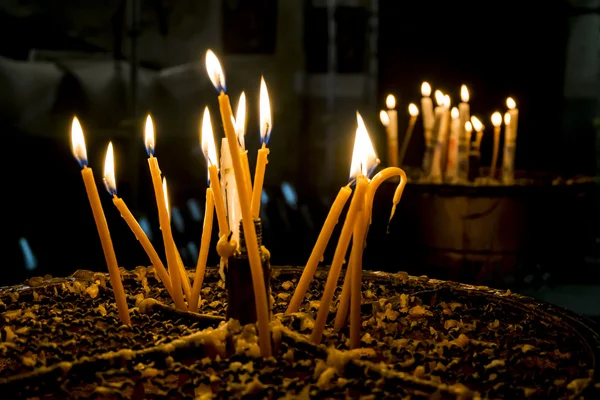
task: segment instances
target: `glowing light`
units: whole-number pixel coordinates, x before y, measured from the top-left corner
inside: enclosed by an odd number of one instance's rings
[[[502,123],[502,116],[500,112],[497,111],[492,114],[491,119],[492,125],[495,127],[499,127]]]
[[[461,84],[461,93],[460,91],[461,101],[464,102],[468,102],[470,98],[470,95],[467,86],[463,84],[462,86]]]
[[[225,76],[220,63],[218,59],[215,54],[211,50],[207,50],[206,54],[205,61],[206,66],[209,77],[213,85],[219,93],[222,92],[226,92]]]
[[[442,106],[444,105],[445,99],[444,95],[440,90],[436,90],[434,94],[437,105],[441,107]]]
[[[508,112],[504,114],[504,123],[506,126],[510,125],[511,120],[511,116]]]
[[[216,165],[218,169],[216,146],[215,144],[211,122],[209,108],[205,107],[204,113],[202,121],[201,138],[201,144],[202,150],[207,161],[208,166]]]
[[[356,132],[352,159],[350,173],[350,179],[356,178],[359,174],[368,177],[370,172],[376,167],[379,162],[365,124],[360,114],[357,111],[357,120],[358,126]]]
[[[512,97],[508,97],[506,101],[506,103],[507,107],[511,110],[516,108],[516,103],[515,101]]]
[[[473,129],[472,123],[469,121],[468,120],[465,124],[465,128],[466,132],[471,133]]]
[[[170,220],[171,216],[171,211],[170,206],[168,193],[167,182],[166,177],[163,177],[163,182],[162,182],[164,198],[167,212]]]
[[[429,97],[431,94],[431,87],[429,83],[427,82],[423,82],[421,86],[421,92],[423,97]]]
[[[450,96],[446,94],[445,96],[444,94],[444,99],[443,104],[447,109],[450,108],[451,102]]]
[[[72,150],[73,154],[79,163],[81,167],[87,166],[87,153],[86,148],[85,141],[82,128],[80,123],[77,117],[74,117],[72,122],[71,133]]]
[[[268,143],[272,129],[272,124],[271,109],[267,87],[265,82],[264,77],[261,77],[260,92],[260,138],[262,144],[268,144]]]
[[[105,186],[107,190],[111,195],[115,195],[117,192],[116,186],[115,169],[114,155],[112,142],[109,142],[105,158],[103,178]]]
[[[387,127],[389,125],[390,121],[388,113],[384,110],[381,110],[379,116],[380,116],[380,120],[383,126]]]
[[[484,127],[480,120],[475,116],[472,116],[471,118],[471,122],[474,129],[474,130],[478,132],[482,131]]]
[[[245,149],[245,141],[246,117],[246,97],[244,92],[242,92],[239,99],[236,111],[235,121],[234,125],[237,138],[239,144],[242,149]]]
[[[459,118],[459,112],[457,108],[455,107],[454,106],[451,110],[451,117],[452,119],[456,119]]]
[[[394,109],[396,106],[396,101],[395,97],[391,94],[389,94],[386,99],[386,105],[388,109]]]
[[[145,126],[145,135],[144,133],[145,141],[145,146],[148,156],[153,155],[155,150],[155,133],[153,121],[149,114],[146,119]]]
[[[410,116],[414,117],[418,116],[419,112],[419,110],[417,106],[413,103],[410,103],[408,107],[408,111]]]

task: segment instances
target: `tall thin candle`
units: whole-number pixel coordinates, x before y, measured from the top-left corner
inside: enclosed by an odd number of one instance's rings
[[[203,280],[205,273],[208,255],[212,232],[214,209],[214,193],[210,187],[206,189],[206,197],[204,221],[203,226],[200,249],[196,267],[195,276],[192,288],[191,298],[189,301],[189,307],[191,312],[197,312]]]
[[[82,168],[81,172],[87,195],[100,239],[105,259],[109,272],[110,281],[113,288],[120,321],[124,324],[131,324],[127,302],[115,253],[113,248],[112,241],[95,182],[92,170],[87,164],[87,154],[83,131],[78,119],[75,117],[72,123],[71,132],[72,150],[75,157]]]
[[[251,208],[253,218],[258,218],[260,214],[262,192],[266,167],[270,150],[266,147],[270,138],[272,126],[271,108],[266,84],[263,77],[261,77],[260,94],[260,127],[259,129],[262,147],[258,151],[252,196]]]

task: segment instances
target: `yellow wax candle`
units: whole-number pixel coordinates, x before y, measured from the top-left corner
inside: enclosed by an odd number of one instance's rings
[[[391,94],[389,94],[386,99],[387,113],[389,120],[389,122],[386,127],[387,134],[388,164],[391,166],[398,166],[398,116],[396,108],[396,101],[395,97]]]
[[[519,110],[517,109],[515,100],[510,96],[506,101],[508,117],[505,117],[505,128],[504,145],[502,165],[502,181],[507,184],[514,184],[514,168],[517,134],[518,120]]]
[[[153,156],[155,146],[154,129],[151,117],[148,114],[145,127],[145,146],[149,155],[148,162],[158,211],[160,227],[162,234],[169,274],[171,278],[171,282],[175,305],[180,310],[186,310],[187,308],[183,297],[180,274],[179,274],[177,257],[174,250],[172,234],[169,218],[164,196],[160,170],[157,158]]]
[[[421,86],[422,99],[421,100],[421,109],[423,116],[423,126],[426,139],[431,138],[435,118],[433,108],[433,102],[431,98],[431,85],[427,82],[423,82]]]
[[[462,84],[460,92],[461,101],[458,106],[460,125],[461,129],[464,129],[466,122],[470,120],[470,107],[469,103],[470,97],[469,91],[466,85]],[[463,133],[465,132],[460,132]]]
[[[298,311],[316,271],[318,264],[321,259],[335,227],[344,208],[352,192],[351,187],[348,185],[341,188],[336,197],[330,209],[324,224],[320,232],[315,245],[305,266],[301,277],[286,311],[287,315]]]
[[[266,146],[269,140],[272,129],[272,120],[270,104],[267,88],[263,77],[261,77],[260,96],[260,136],[262,145],[260,150],[258,152],[251,203],[252,214],[253,218],[259,218],[260,212],[263,184],[266,167],[268,162],[267,158],[270,152]]]
[[[336,287],[342,265],[349,245],[357,215],[364,204],[364,195],[368,185],[366,178],[359,176],[356,181],[356,187],[338,242],[328,276],[326,284],[319,307],[317,316],[311,336],[311,341],[316,344],[320,343],[322,338],[323,332]]]
[[[445,174],[445,181],[454,182],[458,178],[459,155],[459,144],[461,132],[464,127],[461,128],[460,113],[457,107],[453,107],[451,111],[451,115],[450,132],[448,144],[448,153]]]
[[[435,183],[440,183],[442,179],[442,162],[443,144],[445,140],[445,128],[447,125],[445,124],[446,116],[446,96],[440,91],[436,89],[435,94],[437,105],[434,110],[435,114],[435,129],[436,140],[432,139],[433,151],[430,169],[430,177]]]
[[[478,153],[480,152],[481,141],[483,136],[484,130],[484,126],[480,120],[475,116],[471,116],[471,123],[473,127],[476,132],[476,138],[475,142],[473,146],[474,151]]]
[[[199,255],[198,257],[191,297],[189,304],[190,311],[197,312],[200,298],[200,294],[205,273],[212,232],[214,209],[215,200],[213,192],[211,188],[206,188],[206,196],[205,211],[202,235]]]
[[[74,155],[82,168],[81,172],[87,195],[100,239],[106,263],[108,268],[111,284],[115,297],[120,321],[124,324],[131,324],[126,296],[124,290],[118,265],[106,219],[103,211],[93,174],[92,169],[87,166],[87,153],[82,128],[76,116],[72,123],[71,133],[72,149]]]
[[[407,129],[404,136],[403,143],[398,160],[398,165],[389,165],[392,166],[402,166],[403,162],[408,146],[410,142],[419,111],[416,105],[410,102],[408,109],[410,117]]]
[[[362,261],[364,246],[366,231],[366,219],[371,217],[364,213],[364,203],[363,210],[359,210],[356,222],[356,227],[351,254],[352,260],[351,278],[349,283],[350,287],[350,348],[353,349],[360,347],[360,330],[362,322],[361,316],[362,284]]]
[[[494,180],[496,170],[499,148],[500,136],[502,120],[502,115],[497,111],[492,114],[491,119],[492,124],[494,127],[494,137],[493,152],[492,161],[490,169],[490,178]]]
[[[173,245],[177,258],[177,262],[179,274],[181,278],[182,287],[184,292],[185,296],[189,304],[189,300],[191,297],[191,287],[188,275],[179,251],[174,242],[173,241]]]
[[[217,218],[219,229],[219,238],[225,235],[229,235],[230,229],[227,219],[225,206],[218,174],[217,165],[217,155],[210,115],[208,107],[205,107],[202,123],[201,136],[201,146],[207,162],[209,175],[210,185],[214,196]]]
[[[243,171],[245,176],[245,180],[247,184],[248,185],[246,190],[250,195],[252,192],[252,181],[249,169],[249,164],[247,151],[243,149],[240,149],[240,159],[243,167]]]
[[[141,227],[125,203],[122,198],[118,197],[116,184],[113,147],[110,141],[107,150],[104,167],[104,183],[108,192],[113,196],[113,203],[143,248],[155,269],[158,276],[162,282],[170,296],[174,298],[172,292],[171,280],[163,264],[154,247]]]
[[[224,75],[218,60],[212,51],[208,50],[206,56],[207,73],[219,94],[218,98],[225,134],[229,144],[232,162],[242,213],[242,222],[247,249],[254,289],[258,323],[259,343],[262,356],[267,357],[271,356],[270,317],[267,295],[255,227],[251,212],[250,195],[247,190],[248,185],[245,179],[243,168],[239,155],[239,151],[234,150],[239,147],[231,117],[232,113],[230,101],[225,92],[225,84]]]
[[[334,329],[339,330],[343,328],[345,324],[350,306],[352,272],[355,255],[352,253],[356,251],[353,245],[346,272],[343,284],[342,291],[339,298],[338,307],[334,323]],[[353,241],[358,233],[356,229],[360,229],[360,224],[356,223],[353,232]]]

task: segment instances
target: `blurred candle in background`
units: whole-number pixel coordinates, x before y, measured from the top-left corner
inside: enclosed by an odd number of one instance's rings
[[[398,166],[398,116],[396,108],[396,101],[395,97],[391,94],[389,94],[386,99],[387,113],[389,121],[388,125],[386,127],[387,138],[388,160],[388,166]]]

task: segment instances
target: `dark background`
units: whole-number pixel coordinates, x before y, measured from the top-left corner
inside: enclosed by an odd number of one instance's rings
[[[154,99],[157,133],[157,154],[169,180],[173,205],[182,216],[183,226],[174,222],[176,239],[187,265],[195,265],[202,224],[194,209],[204,210],[205,166],[197,141],[197,117],[204,101],[215,101],[208,79],[193,81],[206,96],[186,105],[187,116],[180,118],[171,112],[183,106],[170,96],[168,87],[146,82],[142,70],[138,84],[145,91],[136,104],[128,100],[131,87],[127,79],[103,78],[102,87],[91,95],[82,76],[102,74],[69,62],[56,62],[60,83],[56,92],[45,92],[43,82],[54,79],[9,63],[30,58],[32,49],[109,54],[121,64],[111,72],[118,77],[130,77],[127,23],[130,11],[125,2],[114,1],[89,11],[102,19],[104,41],[87,39],[94,31],[79,24],[55,2],[32,2],[27,6],[8,1],[0,6],[0,61],[0,111],[4,205],[2,231],[5,262],[0,284],[12,284],[32,275],[66,275],[79,268],[103,270],[105,265],[77,165],[70,152],[69,125],[73,113],[79,115],[84,124],[89,160],[95,174],[120,264],[128,268],[147,262],[144,253],[114,209],[100,182],[106,142],[113,139],[117,153],[117,179],[119,192],[140,220],[146,218],[152,228],[154,243],[160,243],[155,206],[142,143],[142,125],[147,99]],[[563,93],[570,20],[580,11],[568,1],[518,1],[406,2],[383,0],[379,2],[377,104],[361,104],[367,118],[374,122],[388,92],[397,94],[399,111],[420,100],[419,88],[423,79],[451,95],[456,104],[461,83],[470,88],[472,113],[479,115],[487,126],[492,110],[503,110],[506,96],[514,96],[520,109],[517,169],[552,177],[596,174],[592,120],[575,117]],[[507,272],[500,268],[490,280],[481,264],[463,263],[453,271],[424,263],[425,244],[419,241],[417,214],[423,191],[410,186],[389,235],[385,233],[389,202],[393,186],[386,186],[377,199],[364,265],[375,269],[404,270],[417,274],[425,272],[440,277],[520,288],[539,288],[567,278],[575,284],[598,279],[596,186],[582,186],[560,195],[535,191],[517,195],[532,210],[544,210],[518,228],[525,232],[527,249]],[[279,182],[266,181],[269,202],[264,207],[265,241],[273,256],[272,264],[304,265],[340,182],[315,188],[310,177],[284,157],[272,160],[267,170],[284,170],[298,197],[297,202],[287,201]],[[221,1],[222,53],[227,56],[267,56],[277,51],[280,2],[264,1]],[[340,5],[336,12],[337,75],[368,73],[369,8]],[[297,68],[307,74],[327,73],[327,11],[305,0],[302,9],[304,50]],[[157,37],[169,38],[179,31],[172,21],[181,5],[173,1],[150,1],[140,3],[141,20],[132,32],[156,32]],[[50,97],[41,118],[13,93]],[[406,161],[407,166],[419,166],[422,152],[422,135],[418,124]],[[147,71],[157,71],[180,64],[174,60],[170,63],[133,57]],[[34,270],[27,270],[21,239],[25,238],[36,259]],[[550,243],[535,234],[557,230],[571,239]],[[174,129],[191,132],[188,138],[171,139],[164,133]],[[491,135],[486,135],[482,147],[484,160],[491,154]],[[337,231],[325,257],[330,261]],[[548,249],[563,248],[558,258]],[[400,111],[400,128],[406,123],[406,116]],[[572,134],[579,138],[575,146],[568,139]],[[302,94],[302,105],[312,101]],[[209,261],[216,264],[214,251]],[[311,137],[324,135],[318,130]]]

